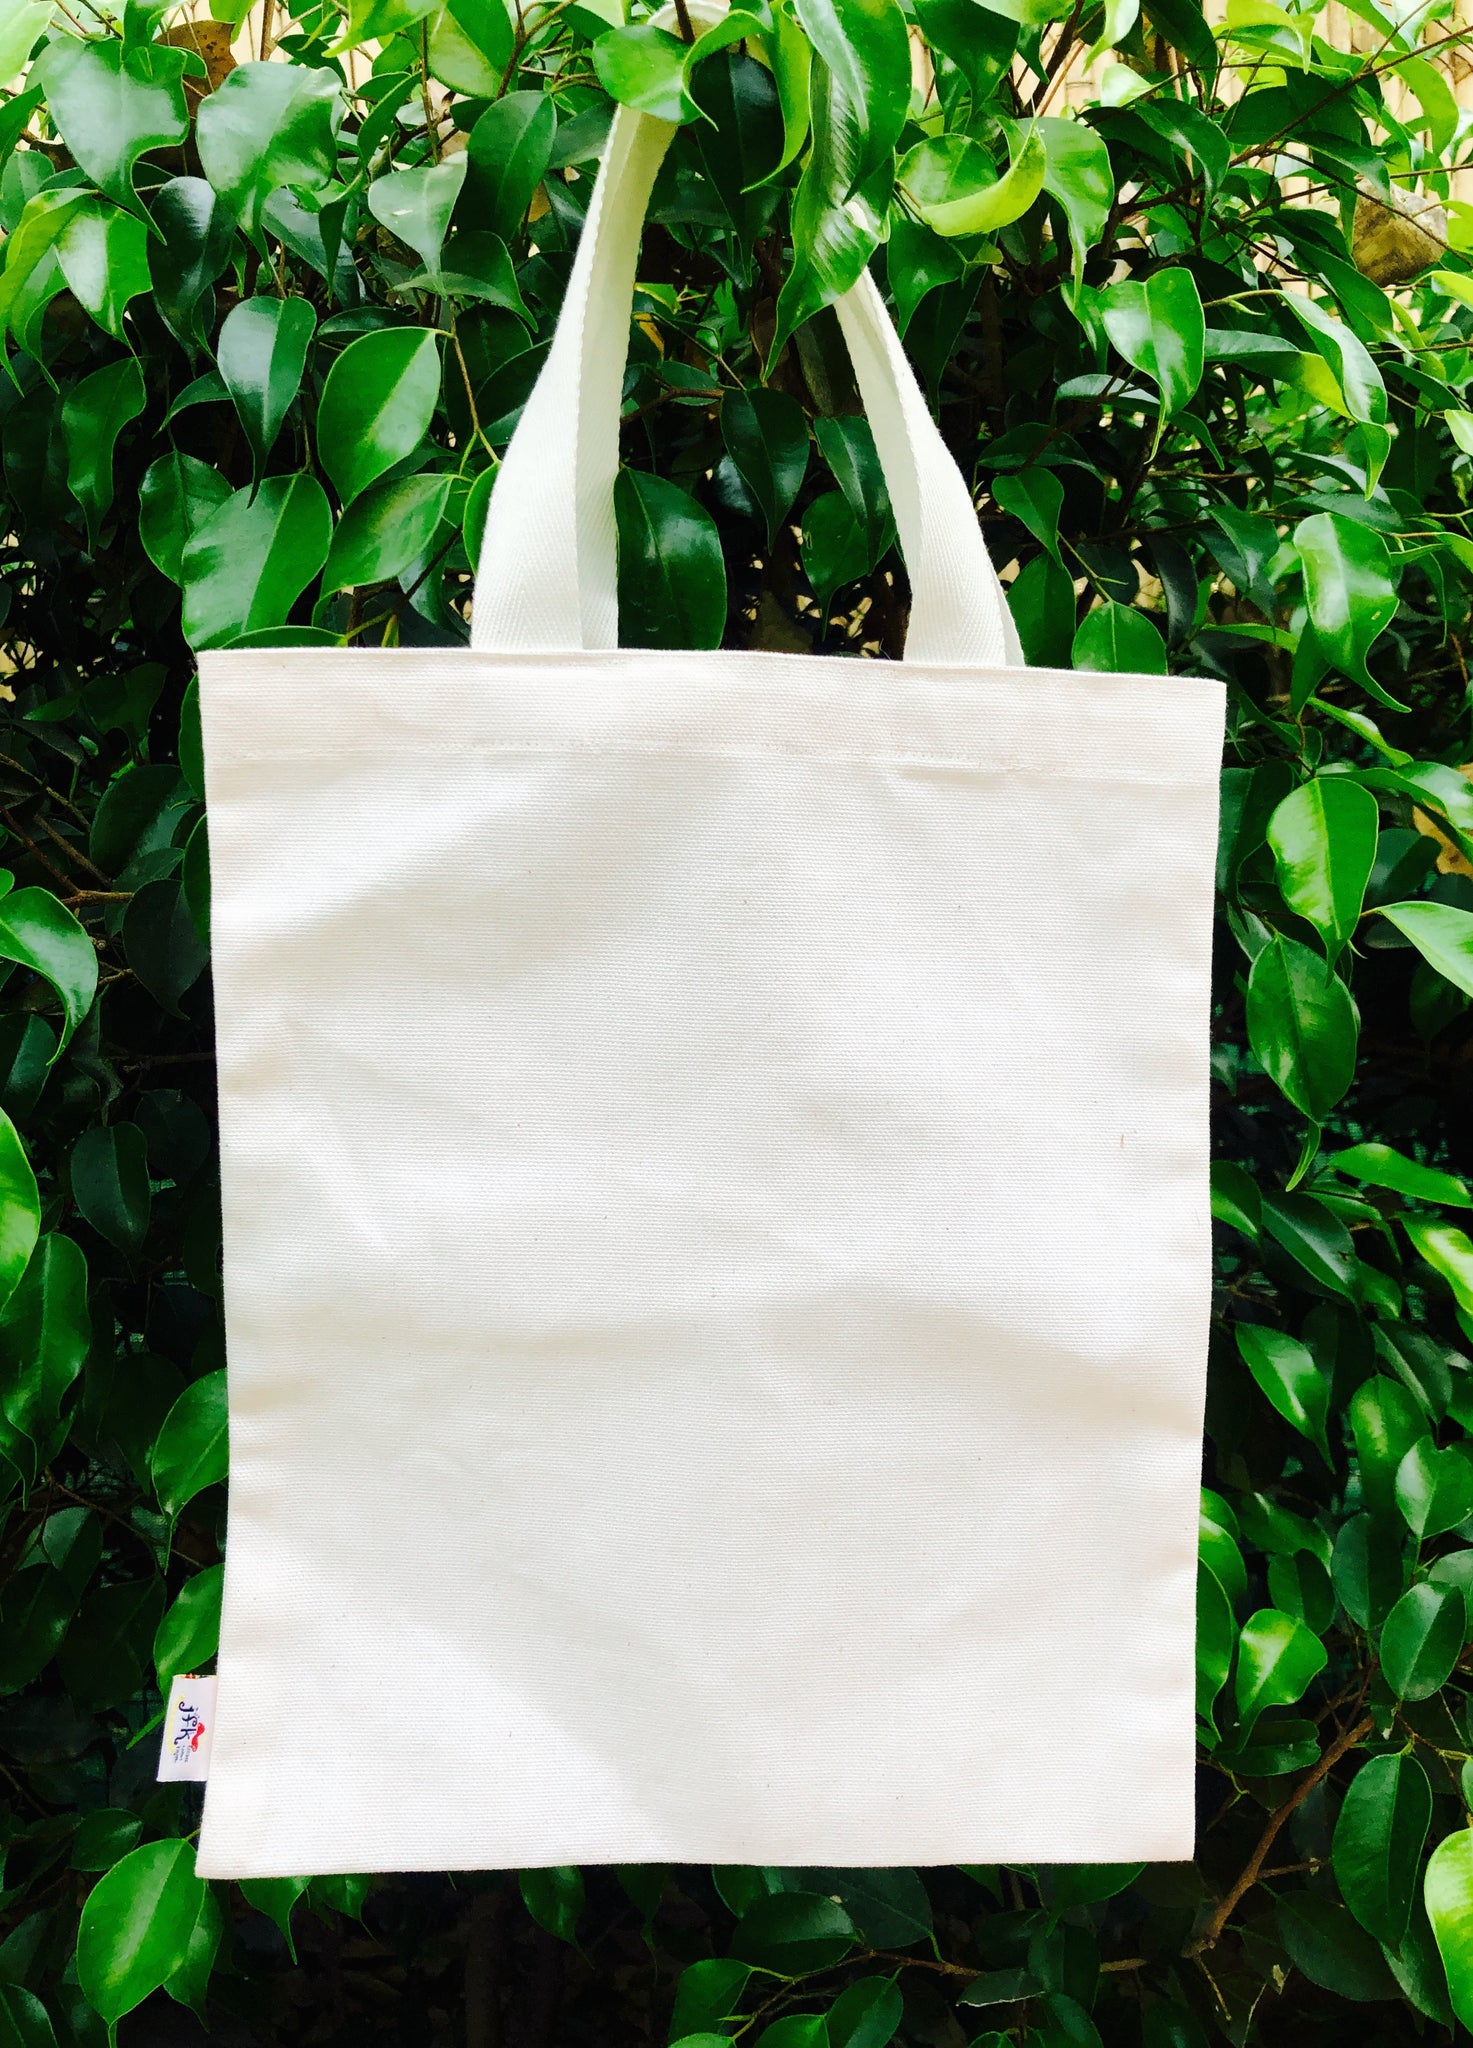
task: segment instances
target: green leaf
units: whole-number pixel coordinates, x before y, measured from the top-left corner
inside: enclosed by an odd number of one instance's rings
[[[206,329],[213,324],[210,288],[228,267],[234,237],[233,222],[206,179],[186,176],[169,180],[154,194],[151,211],[155,232],[149,243],[149,261],[158,309],[175,336],[191,351],[203,345]]]
[[[114,494],[113,460],[116,441],[126,425],[143,412],[147,400],[142,372],[135,358],[128,355],[91,373],[69,390],[61,408],[67,449],[67,484],[85,513],[89,546],[95,551],[102,520],[112,505]]]
[[[161,1688],[167,1688],[177,1677],[196,1671],[217,1654],[224,1566],[217,1564],[195,1572],[163,1617],[154,1638],[153,1656]]]
[[[122,936],[128,963],[139,982],[170,1015],[182,1018],[181,997],[197,982],[208,963],[208,948],[201,936],[179,876],[171,875],[146,883],[135,892],[123,915]]]
[[[40,1203],[36,1179],[22,1140],[10,1116],[0,1108],[0,1314],[11,1299],[26,1270],[40,1234]]]
[[[467,147],[466,203],[477,227],[496,235],[508,246],[520,232],[535,192],[548,170],[557,128],[557,115],[552,97],[544,92],[521,91],[508,93],[488,107],[473,127]]]
[[[871,1867],[860,1870],[801,1868],[785,1873],[788,1886],[838,1900],[849,1914],[862,1938],[874,1948],[906,1947],[930,1939],[933,1927],[932,1904],[922,1879],[915,1869]]]
[[[124,1809],[93,1809],[82,1817],[76,1831],[71,1862],[72,1869],[101,1872],[111,1867],[135,1845],[142,1828],[140,1817]],[[5,2036],[0,2031],[0,2042]]]
[[[6,1454],[38,1473],[57,1449],[67,1429],[61,1411],[68,1392],[82,1371],[91,1341],[87,1264],[79,1248],[66,1236],[50,1233],[40,1238],[21,1277],[0,1314],[0,1411],[3,1415]],[[32,1448],[30,1458],[21,1460],[22,1440]]]
[[[672,2044],[697,2035],[720,2034],[726,2023],[736,2015],[751,1974],[751,1965],[729,1958],[706,1958],[687,1965],[676,1978],[669,2038]],[[867,2048],[867,2044],[857,2044],[857,2048]]]
[[[217,342],[218,370],[234,403],[252,453],[254,476],[259,482],[288,410],[299,389],[316,320],[312,305],[304,298],[253,297],[237,303],[223,322]]]
[[[286,1877],[274,1879],[249,1879],[241,1881],[241,1891],[248,1904],[271,1919],[281,1932],[293,1962],[296,1963],[296,1952],[291,1929],[291,1917],[293,1909],[307,1889],[308,1880],[298,1877]]]
[[[1399,1947],[1408,1929],[1420,1870],[1421,1854],[1431,1820],[1432,1796],[1426,1773],[1413,1755],[1374,1756],[1362,1764],[1345,1797],[1335,1825],[1332,1854],[1336,1879],[1345,1902],[1361,1925],[1392,1948]]]
[[[1439,974],[1466,994],[1473,994],[1473,912],[1440,901],[1415,901],[1378,907],[1378,913],[1400,930]]]
[[[428,59],[432,75],[457,91],[474,97],[494,99],[502,85],[515,49],[515,30],[510,9],[500,0],[488,0],[481,6],[474,0],[452,0],[430,19],[428,35]]]
[[[1018,25],[973,0],[915,0],[915,12],[929,48],[950,60],[967,80],[974,110],[984,103],[1009,67],[1018,44]]]
[[[898,2031],[903,2016],[904,2000],[899,1985],[893,1978],[876,1975],[858,1979],[844,1988],[827,2014],[826,2048],[887,2048]]]
[[[1377,1142],[1367,1142],[1346,1148],[1323,1162],[1326,1169],[1367,1185],[1388,1189],[1418,1200],[1449,1206],[1473,1208],[1473,1192],[1463,1178],[1413,1161],[1389,1145]]]
[[[64,1022],[54,1061],[90,1010],[96,993],[98,973],[96,953],[91,939],[71,911],[48,890],[36,887],[19,889],[0,898],[0,960],[14,961],[45,978],[62,1003]]]
[[[1059,526],[1063,503],[1063,489],[1055,471],[1033,465],[1015,472],[1004,472],[993,478],[992,497],[1000,510],[1019,520],[1063,569],[1059,538]]]
[[[148,258],[148,234],[144,223],[131,212],[99,201],[86,200],[67,215],[56,242],[56,256],[69,288],[99,326],[118,340],[124,337],[123,317],[126,306],[153,287]]]
[[[1167,656],[1163,637],[1141,610],[1107,599],[1086,614],[1073,636],[1072,661],[1075,669],[1143,674],[1166,674]]]
[[[1260,1609],[1242,1626],[1234,1690],[1243,1740],[1265,1708],[1295,1704],[1327,1663],[1327,1652],[1318,1637],[1297,1618],[1274,1608]]]
[[[597,38],[592,48],[593,63],[600,83],[612,99],[661,120],[681,125],[697,117],[698,109],[686,89],[686,43],[649,20],[635,25],[615,28]]]
[[[1205,1564],[1199,1564],[1197,1578],[1196,1692],[1196,1712],[1204,1721],[1211,1722],[1214,1704],[1229,1674],[1238,1633],[1231,1603],[1224,1588],[1212,1570]]]
[[[1420,1540],[1446,1533],[1473,1515],[1473,1463],[1457,1445],[1439,1451],[1428,1436],[1422,1436],[1406,1452],[1395,1475],[1396,1500],[1410,1529]]]
[[[1438,1692],[1450,1675],[1464,1644],[1466,1608],[1461,1590],[1454,1586],[1424,1581],[1413,1585],[1396,1603],[1383,1625],[1380,1643],[1382,1671],[1399,1700],[1415,1702]]]
[[[380,223],[417,254],[428,275],[438,283],[442,276],[441,253],[452,215],[467,176],[468,160],[465,151],[432,166],[393,172],[371,181],[366,196],[370,212]]]
[[[438,0],[349,0],[349,15],[345,31],[330,53],[336,57],[370,40],[383,41],[406,29],[412,28],[434,10]]]
[[[226,1374],[219,1369],[186,1386],[165,1417],[152,1452],[150,1470],[160,1508],[172,1521],[201,1490],[224,1479],[228,1468]]]
[[[883,235],[893,183],[893,159],[886,159],[867,181],[856,182],[866,133],[829,68],[815,56],[810,77],[811,146],[790,211],[794,261],[779,293],[776,324],[766,359],[773,366],[789,336],[808,319],[851,289],[867,266]]]
[[[807,418],[797,401],[781,391],[760,388],[728,394],[722,403],[721,420],[724,442],[733,464],[763,514],[769,546],[804,480],[810,455]]]
[[[1426,1420],[1413,1396],[1399,1382],[1375,1373],[1357,1388],[1348,1406],[1359,1466],[1362,1495],[1366,1505],[1374,1514],[1394,1514],[1397,1510],[1395,1477],[1406,1454],[1428,1428]]]
[[[448,503],[453,480],[449,474],[422,474],[389,481],[369,488],[350,504],[335,530],[323,577],[323,594],[393,579],[406,570],[429,550]]]
[[[832,1898],[799,1891],[786,1891],[758,1898],[741,1916],[733,1937],[733,1953],[742,1960],[785,1977],[795,1977],[826,1968],[841,1960],[859,1939],[850,1915]]]
[[[1404,1215],[1400,1220],[1419,1255],[1448,1282],[1460,1309],[1473,1315],[1473,1243],[1465,1232],[1451,1225],[1442,1224],[1420,1215]]]
[[[1239,1322],[1234,1326],[1237,1345],[1254,1378],[1272,1405],[1294,1428],[1314,1442],[1329,1463],[1330,1454],[1326,1433],[1331,1388],[1309,1348],[1287,1333],[1270,1327]]]
[[[1048,554],[1041,554],[1025,565],[1005,591],[1026,660],[1032,666],[1065,669],[1071,666],[1075,627],[1076,601],[1073,583],[1066,570]]]
[[[71,1193],[81,1214],[92,1228],[131,1259],[140,1251],[146,1232],[151,1208],[145,1137],[136,1124],[124,1123],[105,1126],[94,1126],[83,1132],[72,1149],[70,1168]]]
[[[185,1840],[167,1839],[138,1847],[105,1873],[91,1891],[82,1910],[76,1949],[77,1979],[89,2003],[111,2028],[184,1966],[207,1888],[194,1872],[194,1846]]]
[[[1057,201],[1064,212],[1071,246],[1073,290],[1076,301],[1082,284],[1085,258],[1104,230],[1115,198],[1115,184],[1105,140],[1082,121],[1046,116],[1035,124],[1044,141],[1046,156],[1044,190]]]
[[[698,649],[718,646],[725,626],[727,605],[725,570],[718,530],[707,512],[683,489],[662,477],[622,467],[615,482],[615,509],[618,527],[618,588],[621,644],[628,646],[670,646]]]
[[[9,0],[9,4],[0,11],[0,84],[13,80],[22,69],[35,44],[50,25],[55,10],[51,0]]]
[[[430,425],[440,388],[440,364],[435,334],[421,328],[389,328],[359,336],[336,359],[324,385],[317,416],[318,449],[322,464],[345,506],[392,467],[416,451]]]
[[[1399,598],[1387,544],[1379,531],[1337,513],[1323,511],[1300,521],[1293,536],[1303,570],[1306,605],[1316,638],[1326,657],[1379,700],[1398,710],[1406,709],[1381,689],[1365,666],[1368,652],[1396,614]]]
[[[1294,1965],[1314,1984],[1333,1992],[1338,1998],[1365,2001],[1394,1998],[1396,1987],[1377,1944],[1332,1897],[1298,1889],[1281,1894],[1274,1906],[1278,1934]]]
[[[896,0],[794,0],[796,18],[833,82],[829,117],[842,123],[847,133],[839,153],[849,165],[850,183],[840,200],[847,200],[877,172],[888,169],[911,103],[911,53],[905,18]]]
[[[322,194],[336,169],[336,131],[342,116],[341,82],[332,68],[274,62],[250,62],[236,66],[200,104],[195,137],[206,178],[248,235],[259,239],[263,209],[271,195],[282,188],[309,195]]]
[[[186,63],[185,51],[155,43],[131,44],[106,37],[86,40],[60,35],[51,40],[34,66],[34,79],[43,86],[50,114],[74,159],[103,192],[124,207],[140,210],[133,179],[136,160],[147,150],[182,143],[189,129],[182,81]]]
[[[871,565],[866,524],[858,518],[844,492],[831,490],[816,497],[803,514],[801,557],[804,572],[814,592],[822,624],[826,626],[835,590],[865,575]]]
[[[1277,935],[1257,955],[1250,970],[1247,999],[1248,1035],[1256,1058],[1289,1101],[1319,1124],[1347,1090],[1354,1076],[1359,1020],[1349,989],[1326,961],[1310,948]]]
[[[576,1927],[584,1905],[584,1883],[581,1870],[576,1867],[550,1867],[523,1871],[519,1881],[523,1899],[533,1918],[550,1933],[566,1943],[576,1946]]]
[[[1150,377],[1160,390],[1162,419],[1182,409],[1192,398],[1203,376],[1205,340],[1205,318],[1195,278],[1186,268],[1175,267],[1157,271],[1145,281],[1125,280],[1102,294],[1099,301],[1101,319],[1113,345],[1131,365]]]
[[[1456,1830],[1437,1845],[1428,1863],[1424,1880],[1424,1901],[1446,1974],[1453,2008],[1462,2025],[1473,2030],[1473,1828]]]
[[[309,474],[267,477],[255,496],[246,488],[235,492],[197,525],[183,547],[184,632],[195,649],[219,646],[242,634],[284,624],[293,604],[327,559],[331,535],[331,512],[321,485]]]
[[[183,550],[199,526],[232,494],[229,483],[220,472],[194,457],[172,449],[152,462],[140,486],[138,526],[141,542],[152,563],[173,582],[183,583]]]
[[[896,178],[928,227],[943,237],[989,235],[1023,217],[1043,190],[1047,155],[1042,137],[1030,127],[1016,143],[1008,171],[999,179],[989,153],[970,138],[954,135],[931,138],[915,146],[902,161]]]
[[[1278,805],[1269,822],[1266,836],[1275,856],[1279,889],[1287,906],[1314,926],[1325,942],[1328,955],[1332,960],[1354,933],[1377,852],[1380,819],[1375,798],[1363,787],[1338,776],[1318,776],[1296,789]]]

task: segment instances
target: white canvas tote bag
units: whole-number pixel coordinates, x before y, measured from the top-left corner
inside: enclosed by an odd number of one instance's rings
[[[619,398],[641,217],[671,127],[618,113],[553,347],[494,490],[468,651],[217,651],[200,661],[214,896],[231,1471],[218,1715],[197,1868],[208,1877],[657,1861],[837,1866],[1181,1858],[1193,1853],[1193,1653],[1198,1467],[1209,1301],[1207,1110],[1210,916],[1223,693],[1215,681],[1023,669],[973,509],[868,277],[838,307],[890,487],[915,598],[906,661],[618,650],[613,505]]]

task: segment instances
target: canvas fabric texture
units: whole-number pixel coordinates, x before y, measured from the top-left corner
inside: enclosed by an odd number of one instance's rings
[[[972,507],[868,278],[839,308],[887,474],[916,603],[906,661],[618,650],[612,499],[620,376],[640,222],[669,126],[619,111],[554,346],[493,493],[469,650],[235,650],[200,660],[213,886],[231,1468],[218,1697],[197,1869],[209,1877],[646,1862],[827,1866],[1158,1860],[1193,1854],[1195,1529],[1210,1287],[1207,1102],[1211,905],[1224,692],[1214,681],[1024,669]]]

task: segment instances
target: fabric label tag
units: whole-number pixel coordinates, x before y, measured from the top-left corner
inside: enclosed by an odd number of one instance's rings
[[[182,1674],[174,1678],[167,1696],[157,1781],[206,1781],[215,1714],[217,1679],[215,1675]]]

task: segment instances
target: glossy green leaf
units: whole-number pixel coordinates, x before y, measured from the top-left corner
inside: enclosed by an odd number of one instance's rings
[[[1064,568],[1059,539],[1059,527],[1063,504],[1063,488],[1055,472],[1047,468],[1033,466],[1020,471],[1000,474],[993,482],[993,498],[1000,510],[1020,520],[1060,567]]]
[[[1026,661],[1033,666],[1067,669],[1072,665],[1075,630],[1076,601],[1073,583],[1066,570],[1048,554],[1039,555],[1025,565],[1005,591]]]
[[[280,1931],[295,1964],[296,1951],[292,1933],[291,1918],[293,1910],[307,1889],[307,1880],[298,1876],[270,1879],[248,1879],[241,1882],[241,1891],[247,1903],[270,1918]]]
[[[85,514],[89,546],[95,549],[103,519],[114,502],[114,448],[123,429],[143,412],[147,398],[139,364],[128,355],[91,373],[69,391],[62,408],[66,441],[68,486]]]
[[[124,314],[130,303],[151,290],[152,282],[148,259],[148,232],[142,220],[120,206],[85,201],[69,213],[56,241],[56,256],[67,285],[95,321],[115,339],[124,339]]]
[[[719,536],[710,515],[686,492],[666,479],[626,468],[619,471],[615,488],[615,508],[618,525],[618,588],[621,643],[627,646],[715,647],[719,644],[726,620],[726,577]]]
[[[336,130],[342,114],[341,83],[331,68],[262,62],[239,64],[200,105],[196,134],[201,165],[212,187],[248,234],[259,235],[263,210],[271,194],[284,188],[319,196],[328,185],[336,167]]]
[[[197,348],[212,324],[210,288],[228,267],[234,224],[206,179],[183,175],[169,180],[156,191],[150,207],[154,231],[148,242],[148,260],[155,287],[155,303],[172,332],[186,347]]]
[[[887,2048],[897,2032],[903,2016],[904,2000],[898,1983],[891,1977],[875,1975],[858,1978],[845,1987],[828,2011],[826,2023],[826,2048]]]
[[[1395,615],[1399,599],[1389,551],[1380,532],[1335,512],[1319,512],[1299,522],[1293,537],[1302,564],[1306,604],[1316,638],[1327,659],[1381,700],[1402,709],[1375,682],[1365,663],[1371,648]]]
[[[324,592],[370,584],[398,576],[426,552],[446,511],[453,479],[447,474],[421,474],[371,486],[349,505],[335,530],[323,576]]]
[[[153,1655],[161,1687],[170,1684],[175,1677],[197,1671],[217,1654],[224,1565],[212,1565],[192,1574],[162,1619],[154,1638]]]
[[[148,1226],[150,1199],[146,1147],[142,1131],[133,1123],[92,1126],[83,1132],[73,1148],[70,1161],[71,1192],[84,1221],[131,1259],[140,1249]]]
[[[1342,1803],[1334,1830],[1333,1864],[1341,1895],[1360,1924],[1391,1948],[1399,1947],[1406,1933],[1418,1887],[1422,1848],[1431,1822],[1432,1796],[1426,1773],[1413,1754],[1372,1757],[1361,1765]]]
[[[98,986],[97,958],[93,943],[73,913],[46,888],[25,888],[0,896],[0,960],[10,960],[44,977],[61,1001],[64,1021],[57,1056],[89,1012]]]
[[[1332,960],[1354,933],[1377,852],[1379,825],[1377,802],[1368,790],[1339,776],[1319,776],[1300,786],[1281,802],[1268,823],[1267,838],[1275,857],[1279,889],[1288,908],[1316,927]]]
[[[1355,1004],[1345,983],[1318,953],[1294,940],[1276,936],[1256,955],[1248,978],[1247,1031],[1256,1058],[1290,1102],[1317,1122],[1322,1122],[1348,1089],[1354,1073],[1359,1024]]]
[[[293,604],[326,561],[331,537],[331,514],[325,494],[314,476],[299,474],[268,477],[254,497],[247,488],[235,492],[195,527],[182,548],[184,633],[195,649],[221,645],[247,632],[283,624]]]
[[[435,335],[421,328],[392,328],[362,335],[343,351],[328,374],[318,408],[317,431],[321,463],[345,505],[420,445],[432,418],[440,387],[440,361]]]
[[[1239,1640],[1235,1693],[1240,1726],[1245,1736],[1264,1709],[1296,1703],[1316,1676],[1326,1667],[1327,1654],[1323,1643],[1296,1617],[1271,1608],[1258,1610],[1243,1626]]]
[[[520,1887],[524,1902],[535,1920],[559,1939],[570,1944],[575,1944],[577,1924],[584,1906],[584,1883],[580,1869],[573,1867],[547,1867],[523,1871],[520,1875]]]
[[[1436,1536],[1456,1527],[1473,1514],[1473,1460],[1456,1445],[1439,1451],[1425,1435],[1408,1448],[1396,1472],[1395,1497],[1412,1532],[1420,1539]]]
[[[1473,912],[1445,902],[1422,901],[1380,906],[1379,913],[1402,932],[1438,973],[1466,994],[1473,994]]]
[[[45,91],[49,109],[74,159],[111,199],[136,210],[135,169],[138,158],[149,150],[182,142],[188,129],[183,83],[185,52],[155,43],[130,43],[105,37],[83,40],[64,35],[52,38],[36,64],[36,78]]]
[[[140,539],[152,563],[173,582],[182,584],[184,549],[196,530],[231,494],[230,484],[220,472],[194,457],[172,448],[152,462],[140,486],[138,522]]]
[[[940,136],[917,145],[901,163],[897,180],[927,226],[944,237],[989,235],[1025,215],[1043,189],[1046,166],[1045,144],[1036,129],[1028,129],[1017,144],[1007,171],[999,178],[988,153],[965,136]]]
[[[826,622],[836,590],[864,575],[870,567],[870,552],[865,522],[856,517],[853,507],[842,491],[831,491],[814,498],[803,515],[801,556],[804,572],[813,588],[821,621]]]
[[[312,306],[305,298],[256,297],[239,302],[225,318],[216,343],[219,372],[233,400],[250,448],[257,480],[261,477],[289,408],[299,389],[316,321]]]
[[[1473,1314],[1473,1242],[1465,1232],[1452,1225],[1438,1223],[1425,1216],[1408,1214],[1402,1217],[1402,1225],[1418,1253],[1447,1281],[1460,1308],[1466,1313]]]
[[[791,207],[794,260],[778,296],[776,325],[766,360],[771,369],[788,337],[807,320],[851,289],[865,270],[884,233],[893,182],[893,159],[884,160],[867,180],[860,177],[869,137],[838,79],[818,57],[814,57],[810,82],[811,147]]]
[[[520,231],[535,192],[547,172],[558,124],[552,97],[540,92],[521,91],[508,93],[485,110],[472,130],[467,147],[466,200],[473,213],[474,225],[496,235],[509,246]]]
[[[1230,1600],[1216,1576],[1205,1563],[1199,1566],[1197,1579],[1196,1690],[1196,1711],[1203,1720],[1211,1721],[1215,1702],[1225,1683],[1231,1668],[1238,1632]]]
[[[0,1314],[11,1299],[32,1257],[40,1232],[40,1203],[35,1175],[19,1132],[7,1112],[0,1108]]]
[[[757,1899],[742,1915],[732,1939],[733,1953],[742,1960],[789,1978],[826,1968],[843,1958],[859,1939],[851,1917],[832,1898],[799,1891],[785,1891]]]
[[[1429,1860],[1424,1879],[1424,1900],[1446,1975],[1454,2011],[1464,2027],[1473,2028],[1473,1827],[1455,1830],[1436,1846]]]
[[[1324,1162],[1330,1170],[1367,1185],[1388,1189],[1420,1201],[1473,1209],[1473,1191],[1462,1177],[1418,1163],[1388,1144],[1367,1142],[1345,1148]]]
[[[450,220],[466,180],[468,159],[463,151],[432,166],[396,171],[375,179],[367,188],[367,202],[373,217],[418,255],[421,264],[433,280],[441,278],[441,255]]]
[[[1350,1398],[1349,1413],[1355,1443],[1363,1497],[1368,1508],[1381,1514],[1396,1513],[1396,1474],[1409,1450],[1427,1431],[1427,1421],[1412,1395],[1398,1382],[1378,1373],[1363,1382]]]
[[[1072,645],[1072,664],[1077,669],[1147,674],[1165,674],[1167,667],[1166,647],[1161,635],[1141,610],[1108,599],[1087,613],[1075,632]]]
[[[598,38],[593,47],[593,63],[600,83],[610,97],[647,115],[678,124],[694,119],[698,110],[686,89],[686,45],[675,35],[649,21],[611,30]]]
[[[896,0],[793,0],[796,17],[833,83],[829,115],[844,126],[848,135],[841,152],[850,165],[850,185],[845,200],[877,172],[888,168],[909,108],[911,89],[911,57],[905,18]]]
[[[171,1016],[184,1017],[181,998],[196,984],[208,963],[208,949],[199,932],[179,875],[168,875],[144,884],[133,896],[123,916],[122,939],[129,964],[139,982]]]
[[[1380,1655],[1385,1678],[1399,1699],[1412,1702],[1430,1697],[1446,1683],[1464,1643],[1466,1611],[1462,1593],[1454,1586],[1424,1581],[1413,1585],[1398,1601],[1381,1628]]]
[[[738,2012],[744,1991],[751,1976],[751,1966],[733,1958],[715,1957],[696,1960],[681,1971],[676,1981],[669,2035],[672,2044],[697,2035],[721,2034],[727,2022]]]
[[[1036,123],[1037,132],[1043,137],[1046,155],[1044,190],[1059,203],[1067,224],[1071,254],[1073,285],[1076,299],[1082,282],[1085,258],[1101,237],[1116,196],[1108,149],[1102,137],[1082,121],[1047,116]]]
[[[803,482],[809,460],[809,434],[806,416],[797,401],[779,390],[761,388],[728,395],[722,403],[721,420],[725,445],[734,465],[755,500],[765,521],[769,546]]]
[[[173,1520],[200,1491],[226,1477],[228,1460],[225,1372],[215,1371],[188,1385],[169,1411],[159,1431],[151,1461],[151,1474],[161,1510]]]
[[[427,54],[432,75],[457,91],[476,97],[493,98],[500,91],[515,49],[514,11],[500,0],[488,0],[481,6],[474,0],[451,0],[437,12],[432,12],[428,21]]]
[[[1331,1388],[1309,1348],[1287,1333],[1271,1327],[1240,1322],[1235,1325],[1236,1344],[1253,1377],[1272,1405],[1293,1427],[1317,1445],[1328,1461],[1330,1456],[1326,1433]]]
[[[183,1967],[207,1888],[194,1872],[194,1846],[185,1840],[168,1839],[147,1844],[131,1852],[104,1874],[86,1898],[77,1938],[77,1976],[89,2004],[111,2027]]]
[[[1185,267],[1159,270],[1144,281],[1126,280],[1111,287],[1100,299],[1100,315],[1111,342],[1128,363],[1151,378],[1160,392],[1163,418],[1182,409],[1192,399],[1201,380],[1204,366],[1205,318],[1195,278]]]
[[[84,1256],[73,1240],[54,1232],[41,1236],[0,1315],[0,1412],[4,1421],[4,1447],[8,1456],[29,1473],[42,1469],[64,1434],[63,1405],[85,1363],[92,1333],[87,1298],[88,1272]]]

